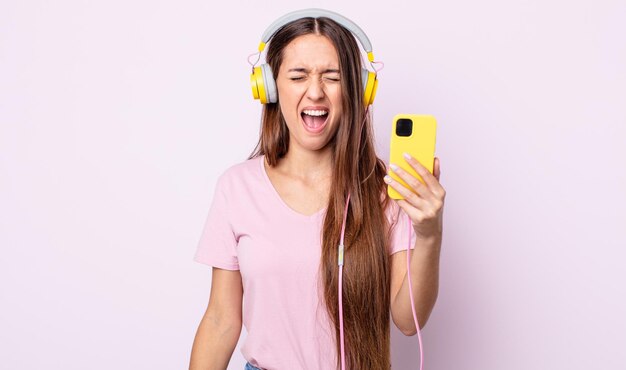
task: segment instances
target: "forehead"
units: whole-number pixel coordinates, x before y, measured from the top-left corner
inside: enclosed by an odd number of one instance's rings
[[[326,36],[312,34],[297,37],[288,44],[283,51],[283,66],[289,68],[296,67],[311,68],[331,68],[338,69],[338,59],[337,52],[333,44]]]

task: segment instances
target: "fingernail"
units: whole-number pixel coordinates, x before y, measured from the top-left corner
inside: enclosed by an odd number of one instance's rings
[[[390,183],[392,180],[392,178],[388,175],[387,174],[384,178],[384,180],[386,183]]]
[[[390,166],[393,171],[397,171],[398,170],[398,166],[392,163],[391,162]]]
[[[403,154],[404,158],[409,159],[411,159],[411,157],[408,153],[404,152]]]

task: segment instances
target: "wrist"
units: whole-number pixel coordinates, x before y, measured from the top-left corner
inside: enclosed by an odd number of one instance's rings
[[[415,241],[415,251],[422,251],[439,252],[441,249],[442,239],[442,235],[430,235],[426,236],[417,234]]]

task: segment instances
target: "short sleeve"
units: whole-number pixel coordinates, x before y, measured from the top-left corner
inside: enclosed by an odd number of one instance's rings
[[[195,254],[194,261],[216,267],[229,270],[239,270],[239,266],[236,247],[237,245],[237,240],[231,224],[227,192],[224,183],[224,175],[221,175],[216,184],[214,195]]]
[[[395,200],[390,200],[390,204],[387,208],[387,214],[390,225],[390,255],[407,249],[409,245],[409,236],[410,238],[410,248],[414,250],[416,237],[411,221],[407,214],[398,206]]]

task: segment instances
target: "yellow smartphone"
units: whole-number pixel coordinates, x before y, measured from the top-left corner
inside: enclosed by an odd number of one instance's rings
[[[408,153],[417,160],[433,174],[436,134],[436,128],[437,124],[434,116],[430,115],[406,114],[398,114],[393,119],[390,143],[390,163],[394,163],[415,177],[424,184],[424,181],[409,164],[405,159],[403,155],[404,152]],[[404,197],[388,184],[388,195],[393,199],[404,199]],[[411,188],[401,178],[392,171],[390,171],[389,175],[406,187]]]

